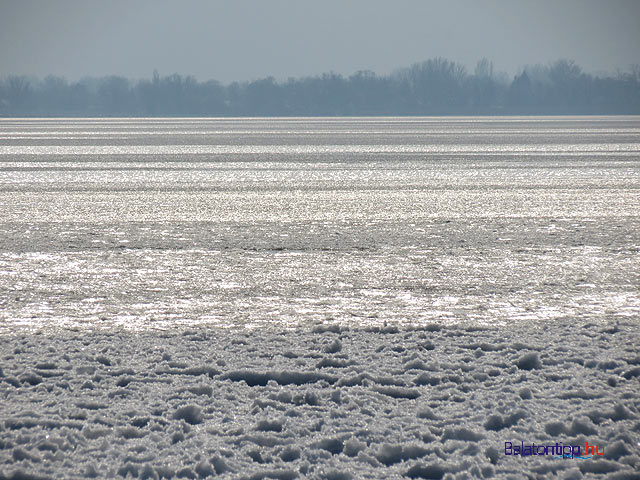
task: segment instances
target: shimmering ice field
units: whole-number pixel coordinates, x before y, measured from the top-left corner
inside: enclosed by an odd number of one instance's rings
[[[211,324],[218,326],[300,326],[331,322],[353,325],[451,323],[497,324],[578,318],[606,319],[639,315],[640,307],[640,119],[636,117],[539,118],[161,119],[5,119],[0,121],[0,329],[78,327],[171,328],[176,325]]]
[[[640,117],[578,118],[156,119],[0,119],[0,479],[170,478],[355,480],[360,479],[640,479]],[[514,456],[506,444],[604,448],[604,456],[565,458],[556,455]]]

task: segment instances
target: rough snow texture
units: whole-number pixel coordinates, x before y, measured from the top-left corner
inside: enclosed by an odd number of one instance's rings
[[[421,329],[349,329],[333,326],[283,332],[203,329],[177,332],[93,332],[81,331],[3,336],[0,345],[0,479],[107,478],[246,478],[250,479],[465,478],[639,478],[640,404],[640,365],[638,324],[632,320],[621,320],[616,326],[568,322],[498,328],[432,325]],[[506,457],[504,441],[546,444],[604,445],[605,455],[596,459],[554,459],[550,457]]]

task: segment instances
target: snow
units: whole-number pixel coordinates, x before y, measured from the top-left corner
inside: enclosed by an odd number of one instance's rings
[[[434,324],[419,328],[347,328],[343,325],[326,325],[293,331],[273,328],[261,330],[203,328],[156,332],[70,330],[25,332],[3,336],[0,348],[0,478],[318,478],[322,479],[391,478],[520,478],[524,475],[548,478],[638,478],[640,429],[640,359],[636,351],[640,334],[634,324],[623,319],[614,325],[579,322],[492,327]],[[532,444],[600,445],[606,454],[598,459],[505,456],[503,447],[506,442]]]

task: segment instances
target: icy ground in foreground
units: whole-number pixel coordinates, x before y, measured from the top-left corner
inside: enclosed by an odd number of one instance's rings
[[[494,328],[432,325],[421,329],[350,329],[333,326],[291,331],[201,330],[144,333],[71,331],[4,336],[0,345],[0,479],[107,478],[246,478],[250,479],[465,478],[577,478],[640,479],[640,379],[639,332],[636,319],[607,324],[555,323]],[[563,459],[550,456],[506,457],[505,442],[604,446],[605,455],[596,459]]]

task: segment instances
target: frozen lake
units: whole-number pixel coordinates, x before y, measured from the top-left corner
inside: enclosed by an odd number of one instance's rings
[[[335,322],[347,325],[422,324],[435,322],[504,325],[510,322],[607,321],[640,314],[640,117],[563,117],[495,118],[211,119],[0,119],[0,333],[29,329],[68,327],[151,329],[200,324],[247,327],[293,327]]]

